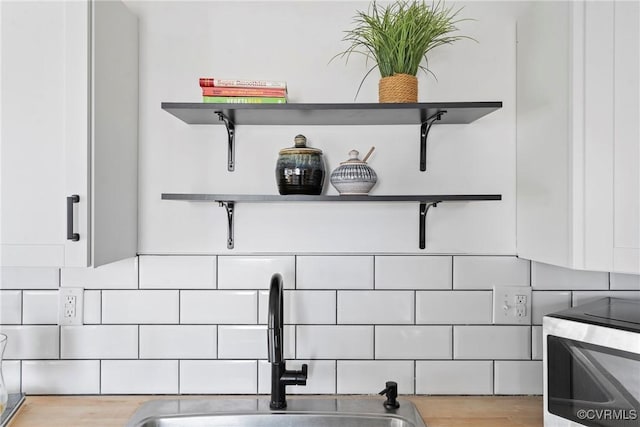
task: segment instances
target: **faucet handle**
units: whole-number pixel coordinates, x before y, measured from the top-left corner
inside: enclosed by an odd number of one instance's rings
[[[301,371],[299,371],[299,375],[300,381],[298,385],[306,385],[307,377],[308,379],[308,366],[307,364],[303,364],[301,368]]]

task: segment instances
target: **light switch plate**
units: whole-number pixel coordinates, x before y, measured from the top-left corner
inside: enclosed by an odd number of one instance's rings
[[[493,324],[500,324],[531,325],[531,287],[527,286],[493,286]]]

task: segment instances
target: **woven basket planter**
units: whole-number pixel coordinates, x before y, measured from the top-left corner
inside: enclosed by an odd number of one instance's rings
[[[379,103],[417,103],[418,82],[417,77],[409,74],[395,74],[395,75],[381,78],[379,82]]]

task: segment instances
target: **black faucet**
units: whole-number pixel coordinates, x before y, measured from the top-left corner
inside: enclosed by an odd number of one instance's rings
[[[283,409],[287,407],[286,398],[286,385],[306,385],[308,367],[306,363],[302,365],[302,370],[298,371],[288,371],[283,356],[283,288],[282,276],[277,273],[272,276],[270,285],[269,298],[268,327],[268,360],[271,364],[271,394],[270,409]]]

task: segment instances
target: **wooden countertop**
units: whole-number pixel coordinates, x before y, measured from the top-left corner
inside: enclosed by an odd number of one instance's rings
[[[495,396],[400,396],[401,399],[407,399],[414,402],[428,427],[543,427],[542,415],[543,411],[542,398],[538,396],[499,397]],[[86,426],[115,427],[122,427],[140,405],[146,401],[155,399],[196,398],[239,398],[243,396],[27,396],[26,400],[8,427],[82,427]],[[293,400],[299,396],[290,396]],[[322,398],[327,396],[313,396]]]

